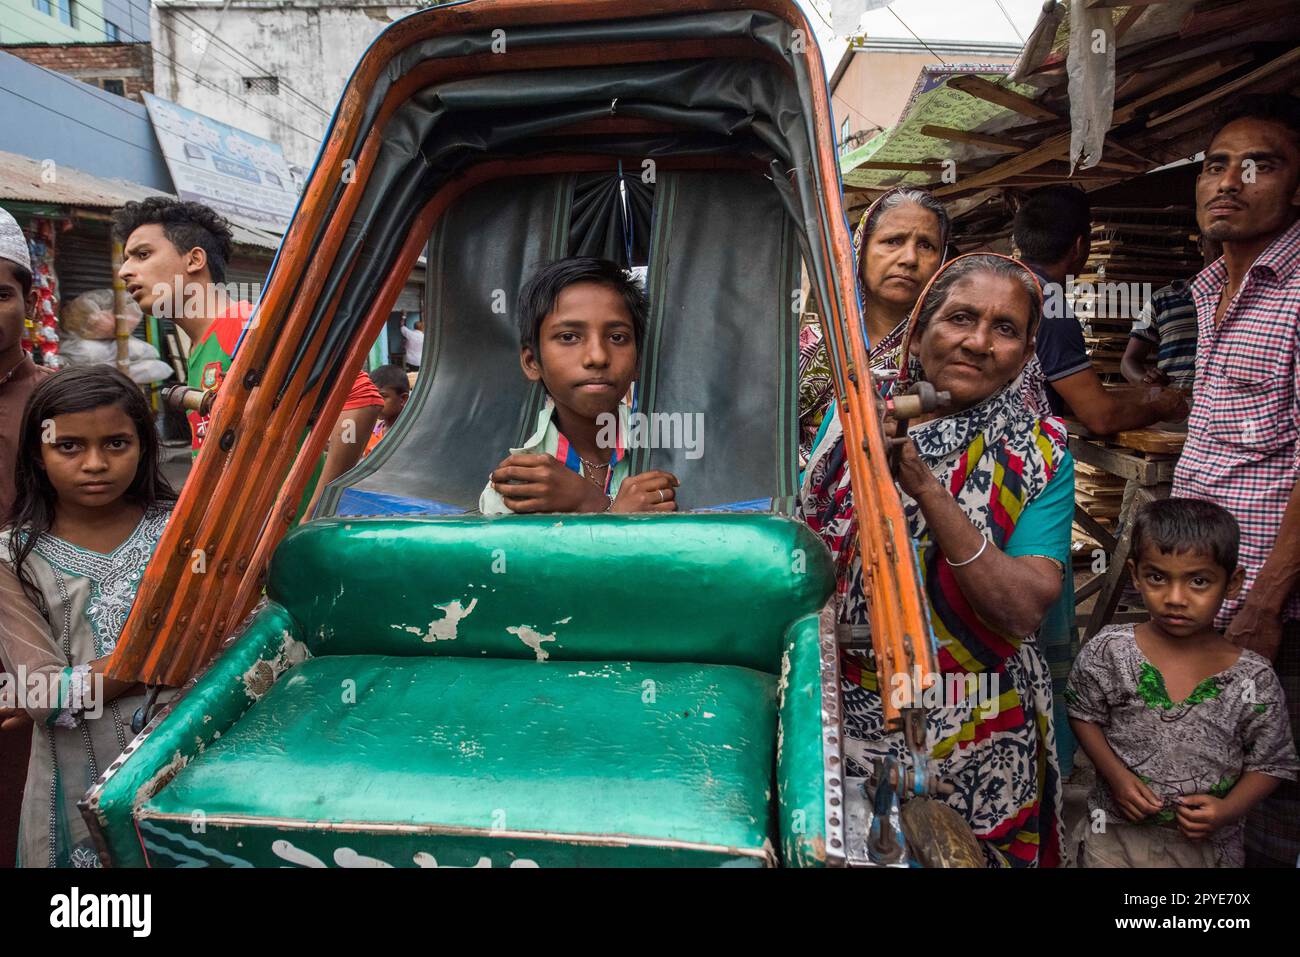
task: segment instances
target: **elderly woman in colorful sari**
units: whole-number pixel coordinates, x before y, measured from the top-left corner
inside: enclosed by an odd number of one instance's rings
[[[943,205],[922,187],[898,186],[884,193],[865,211],[854,234],[853,243],[861,307],[873,371],[882,382],[892,383],[892,375],[898,371],[898,355],[907,320],[918,297],[943,260],[951,225]],[[799,385],[800,454],[805,462],[818,436],[834,424],[833,385],[820,323],[812,323],[800,332]]]
[[[1017,261],[991,254],[958,256],[937,273],[919,299],[902,345],[908,360],[899,383],[921,378],[951,395],[950,407],[940,414],[914,419],[900,451],[897,479],[911,535],[917,546],[941,670],[981,692],[928,711],[927,737],[941,777],[955,788],[944,800],[965,818],[991,866],[1057,866],[1060,846],[1060,779],[1055,752],[1050,678],[1036,641],[1036,630],[1061,591],[1073,511],[1073,466],[1061,421],[1029,413],[1019,396],[1021,374],[1030,358],[1041,311],[1041,292],[1032,274]],[[836,560],[840,621],[868,626],[868,596],[856,547],[857,527],[842,438],[826,437],[814,452],[801,494],[801,515],[829,546]],[[900,733],[886,732],[873,659],[845,654],[843,665],[844,729],[850,774],[866,776],[877,757],[906,755]]]

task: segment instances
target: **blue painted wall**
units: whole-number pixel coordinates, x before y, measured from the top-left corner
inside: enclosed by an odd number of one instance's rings
[[[172,182],[144,106],[65,76],[37,67],[9,54],[0,52],[0,149],[39,160],[52,159],[57,163],[97,176],[125,180],[174,194]]]

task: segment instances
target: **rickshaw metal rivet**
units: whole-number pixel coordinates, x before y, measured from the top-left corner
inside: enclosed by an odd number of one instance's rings
[[[237,570],[242,573],[247,569],[249,562],[247,556],[239,559],[236,565]]]
[[[833,787],[839,788],[840,784],[840,780],[837,778],[831,778],[829,783]]]
[[[226,452],[230,451],[234,444],[235,440],[235,433],[233,428],[226,430],[222,435],[219,444],[221,450]]]
[[[832,838],[831,843],[832,847],[839,848],[841,844],[840,840],[836,838]]]
[[[260,383],[262,376],[262,370],[253,369],[245,377],[244,382],[244,386],[250,390]]]
[[[837,797],[832,796],[829,800],[829,803],[833,806],[839,806],[841,800]]]

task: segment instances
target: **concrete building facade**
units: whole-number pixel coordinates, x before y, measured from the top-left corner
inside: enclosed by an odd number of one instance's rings
[[[154,7],[154,89],[159,96],[278,143],[291,164],[304,170],[311,167],[337,101],[359,58],[376,35],[394,20],[430,4],[430,0],[377,4],[360,3],[355,0],[234,0],[218,5],[200,0],[158,0]]]

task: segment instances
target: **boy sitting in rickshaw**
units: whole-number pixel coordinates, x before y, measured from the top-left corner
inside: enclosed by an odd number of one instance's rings
[[[520,362],[526,378],[543,383],[547,396],[532,436],[496,467],[480,497],[480,510],[485,514],[544,512],[665,512],[675,510],[676,476],[658,469],[630,476],[626,444],[628,414],[626,396],[637,375],[639,352],[646,324],[647,306],[644,290],[621,266],[604,259],[575,257],[544,265],[524,286],[519,296]]]

